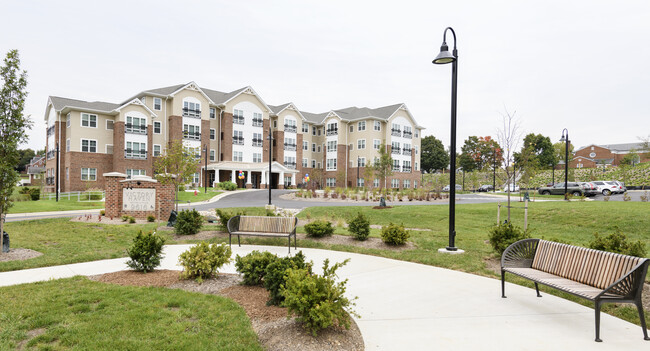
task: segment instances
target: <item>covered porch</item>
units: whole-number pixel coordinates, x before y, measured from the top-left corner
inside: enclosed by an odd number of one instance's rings
[[[208,164],[207,168],[208,172],[208,181],[211,181],[214,188],[218,182],[229,181],[236,183],[239,188],[258,189],[265,189],[269,186],[274,189],[281,189],[295,187],[298,170],[288,168],[277,162],[272,162],[270,175],[269,172],[269,165],[261,163],[253,163],[226,161],[216,163]]]

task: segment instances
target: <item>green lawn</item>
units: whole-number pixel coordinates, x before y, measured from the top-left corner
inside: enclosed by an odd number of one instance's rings
[[[60,198],[58,203],[55,199],[49,200],[27,201],[14,202],[12,207],[9,209],[8,213],[17,213],[40,212],[62,211],[73,210],[104,209],[104,202],[79,202],[75,199],[71,199],[71,200]]]
[[[262,350],[244,310],[232,300],[216,296],[162,288],[126,287],[90,281],[83,277],[65,279],[0,288],[0,350],[32,349],[45,350]]]
[[[205,201],[210,199],[213,197],[223,193],[223,191],[218,191],[210,189],[205,193],[203,188],[196,190],[197,194],[195,196],[194,192],[180,191],[178,193],[178,197],[179,203],[196,202]]]

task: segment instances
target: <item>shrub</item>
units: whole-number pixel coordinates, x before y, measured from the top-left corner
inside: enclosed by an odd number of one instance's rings
[[[281,288],[281,292],[285,299],[283,305],[288,308],[288,313],[297,316],[298,321],[302,322],[307,330],[316,336],[318,331],[333,325],[342,326],[349,330],[350,320],[349,312],[354,314],[350,307],[355,304],[344,296],[347,280],[340,282],[335,282],[336,270],[347,263],[349,259],[329,267],[329,259],[326,259],[323,266],[323,275],[311,274],[308,269],[288,269],[286,279],[286,284]]]
[[[284,296],[281,292],[282,286],[286,283],[287,271],[290,269],[305,269],[311,274],[311,263],[305,263],[305,257],[300,250],[294,257],[288,257],[278,258],[270,263],[266,268],[265,276],[263,280],[264,286],[269,292],[269,300],[267,301],[267,305],[280,305],[284,300]]]
[[[136,223],[136,219],[134,217],[130,216],[129,216],[128,220],[130,224],[132,224]]]
[[[150,222],[154,222],[155,220],[155,216],[151,215],[148,215],[147,217],[147,221]]]
[[[627,191],[625,193],[624,191],[623,197],[624,201],[631,201],[631,197]]]
[[[243,285],[257,285],[262,286],[264,278],[266,274],[266,268],[273,262],[279,259],[277,256],[269,252],[262,252],[255,250],[250,253],[242,257],[242,256],[237,255],[235,261],[235,265],[237,272],[243,275]]]
[[[219,268],[231,261],[231,256],[232,252],[230,247],[224,243],[211,245],[206,242],[202,242],[192,247],[187,251],[183,252],[179,257],[179,262],[183,267],[183,271],[181,275],[184,279],[189,279],[194,278],[198,283],[213,276]]]
[[[125,222],[129,220],[129,216],[127,215],[123,215],[121,218],[122,221]]]
[[[217,187],[224,190],[233,191],[237,189],[237,184],[230,181],[225,181],[223,182],[218,183]]]
[[[203,217],[194,209],[190,210],[184,210],[178,213],[176,222],[174,226],[176,233],[180,235],[190,235],[198,233],[203,224]]]
[[[410,235],[408,231],[406,231],[403,225],[398,225],[391,223],[388,224],[390,225],[382,227],[381,231],[381,235],[382,239],[386,244],[393,245],[402,245],[407,242]]]
[[[319,237],[330,236],[334,233],[334,229],[331,222],[323,220],[318,220],[308,224],[304,226],[307,236],[314,237]]]
[[[40,188],[32,188],[29,190],[29,194],[30,196],[32,201],[38,201],[40,198]]]
[[[269,209],[266,209],[265,216],[271,217],[275,217],[276,215],[274,211]]]
[[[219,223],[220,221],[222,228],[227,228],[227,224],[229,219],[235,216],[240,215],[245,215],[246,213],[242,211],[236,213],[232,213],[228,211],[223,211],[219,209],[216,209],[216,213],[219,218]]]
[[[162,258],[162,250],[165,240],[154,232],[143,233],[141,229],[134,239],[131,248],[127,249],[127,253],[130,259],[127,263],[128,266],[138,271],[144,271],[142,272],[152,271],[155,267],[159,266]]]
[[[369,235],[370,231],[370,225],[369,221],[366,216],[359,212],[357,216],[348,221],[348,231],[358,240],[363,241],[367,239]]]
[[[513,243],[520,240],[525,239],[531,237],[527,231],[523,231],[520,227],[513,225],[509,222],[507,223],[499,224],[492,227],[489,231],[488,236],[490,244],[496,253],[497,252],[500,256],[506,248]]]
[[[594,233],[594,240],[588,246],[593,249],[617,253],[640,257],[645,257],[646,255],[645,245],[642,241],[629,242],[627,236],[621,232],[620,228],[616,228],[615,232],[605,237],[600,237],[598,233]]]
[[[105,210],[100,210],[100,216],[105,216]]]

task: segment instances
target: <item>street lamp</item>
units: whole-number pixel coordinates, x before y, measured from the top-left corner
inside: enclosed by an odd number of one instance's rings
[[[204,191],[207,195],[208,172],[208,168],[207,170],[208,162],[208,156],[207,151],[208,153],[207,145],[204,145],[203,151],[205,156],[205,160],[204,179]]]
[[[357,185],[355,186],[359,187],[360,180],[359,179],[360,173],[359,175],[360,167],[360,156],[358,156],[357,161]]]
[[[570,140],[569,139],[568,131],[565,127],[562,132],[562,136],[561,137],[560,142],[565,142],[565,187],[564,194],[565,200],[567,200],[568,188],[568,152]]]
[[[456,169],[456,131],[457,91],[457,75],[458,57],[456,45],[456,36],[455,32],[451,27],[447,27],[443,33],[443,42],[440,48],[440,52],[432,62],[435,64],[452,64],[452,81],[451,104],[451,121],[450,170],[450,185],[449,218],[449,245],[445,250],[441,249],[440,251],[455,252],[459,250],[455,246],[455,187],[456,181],[455,177]],[[446,39],[446,35],[447,31],[451,31],[454,39],[454,45],[453,50],[450,54]]]
[[[272,205],[271,198],[271,190],[272,160],[272,144],[273,140],[272,133],[271,124],[269,120],[269,134],[267,138],[269,141],[269,173],[267,179],[268,196],[269,200],[268,205]]]
[[[494,156],[493,175],[493,193],[497,192],[496,191],[496,183],[495,181],[496,177],[497,159],[497,150],[501,150],[495,147],[497,146],[494,146],[494,152],[493,156]]]

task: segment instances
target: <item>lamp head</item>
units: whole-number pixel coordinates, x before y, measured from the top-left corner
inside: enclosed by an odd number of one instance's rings
[[[437,64],[444,64],[451,63],[455,61],[456,61],[456,57],[450,52],[446,42],[443,42],[440,49],[440,53],[437,56],[432,62],[432,63]]]
[[[562,142],[565,142],[566,140],[564,133],[563,133],[560,140],[558,141]]]

